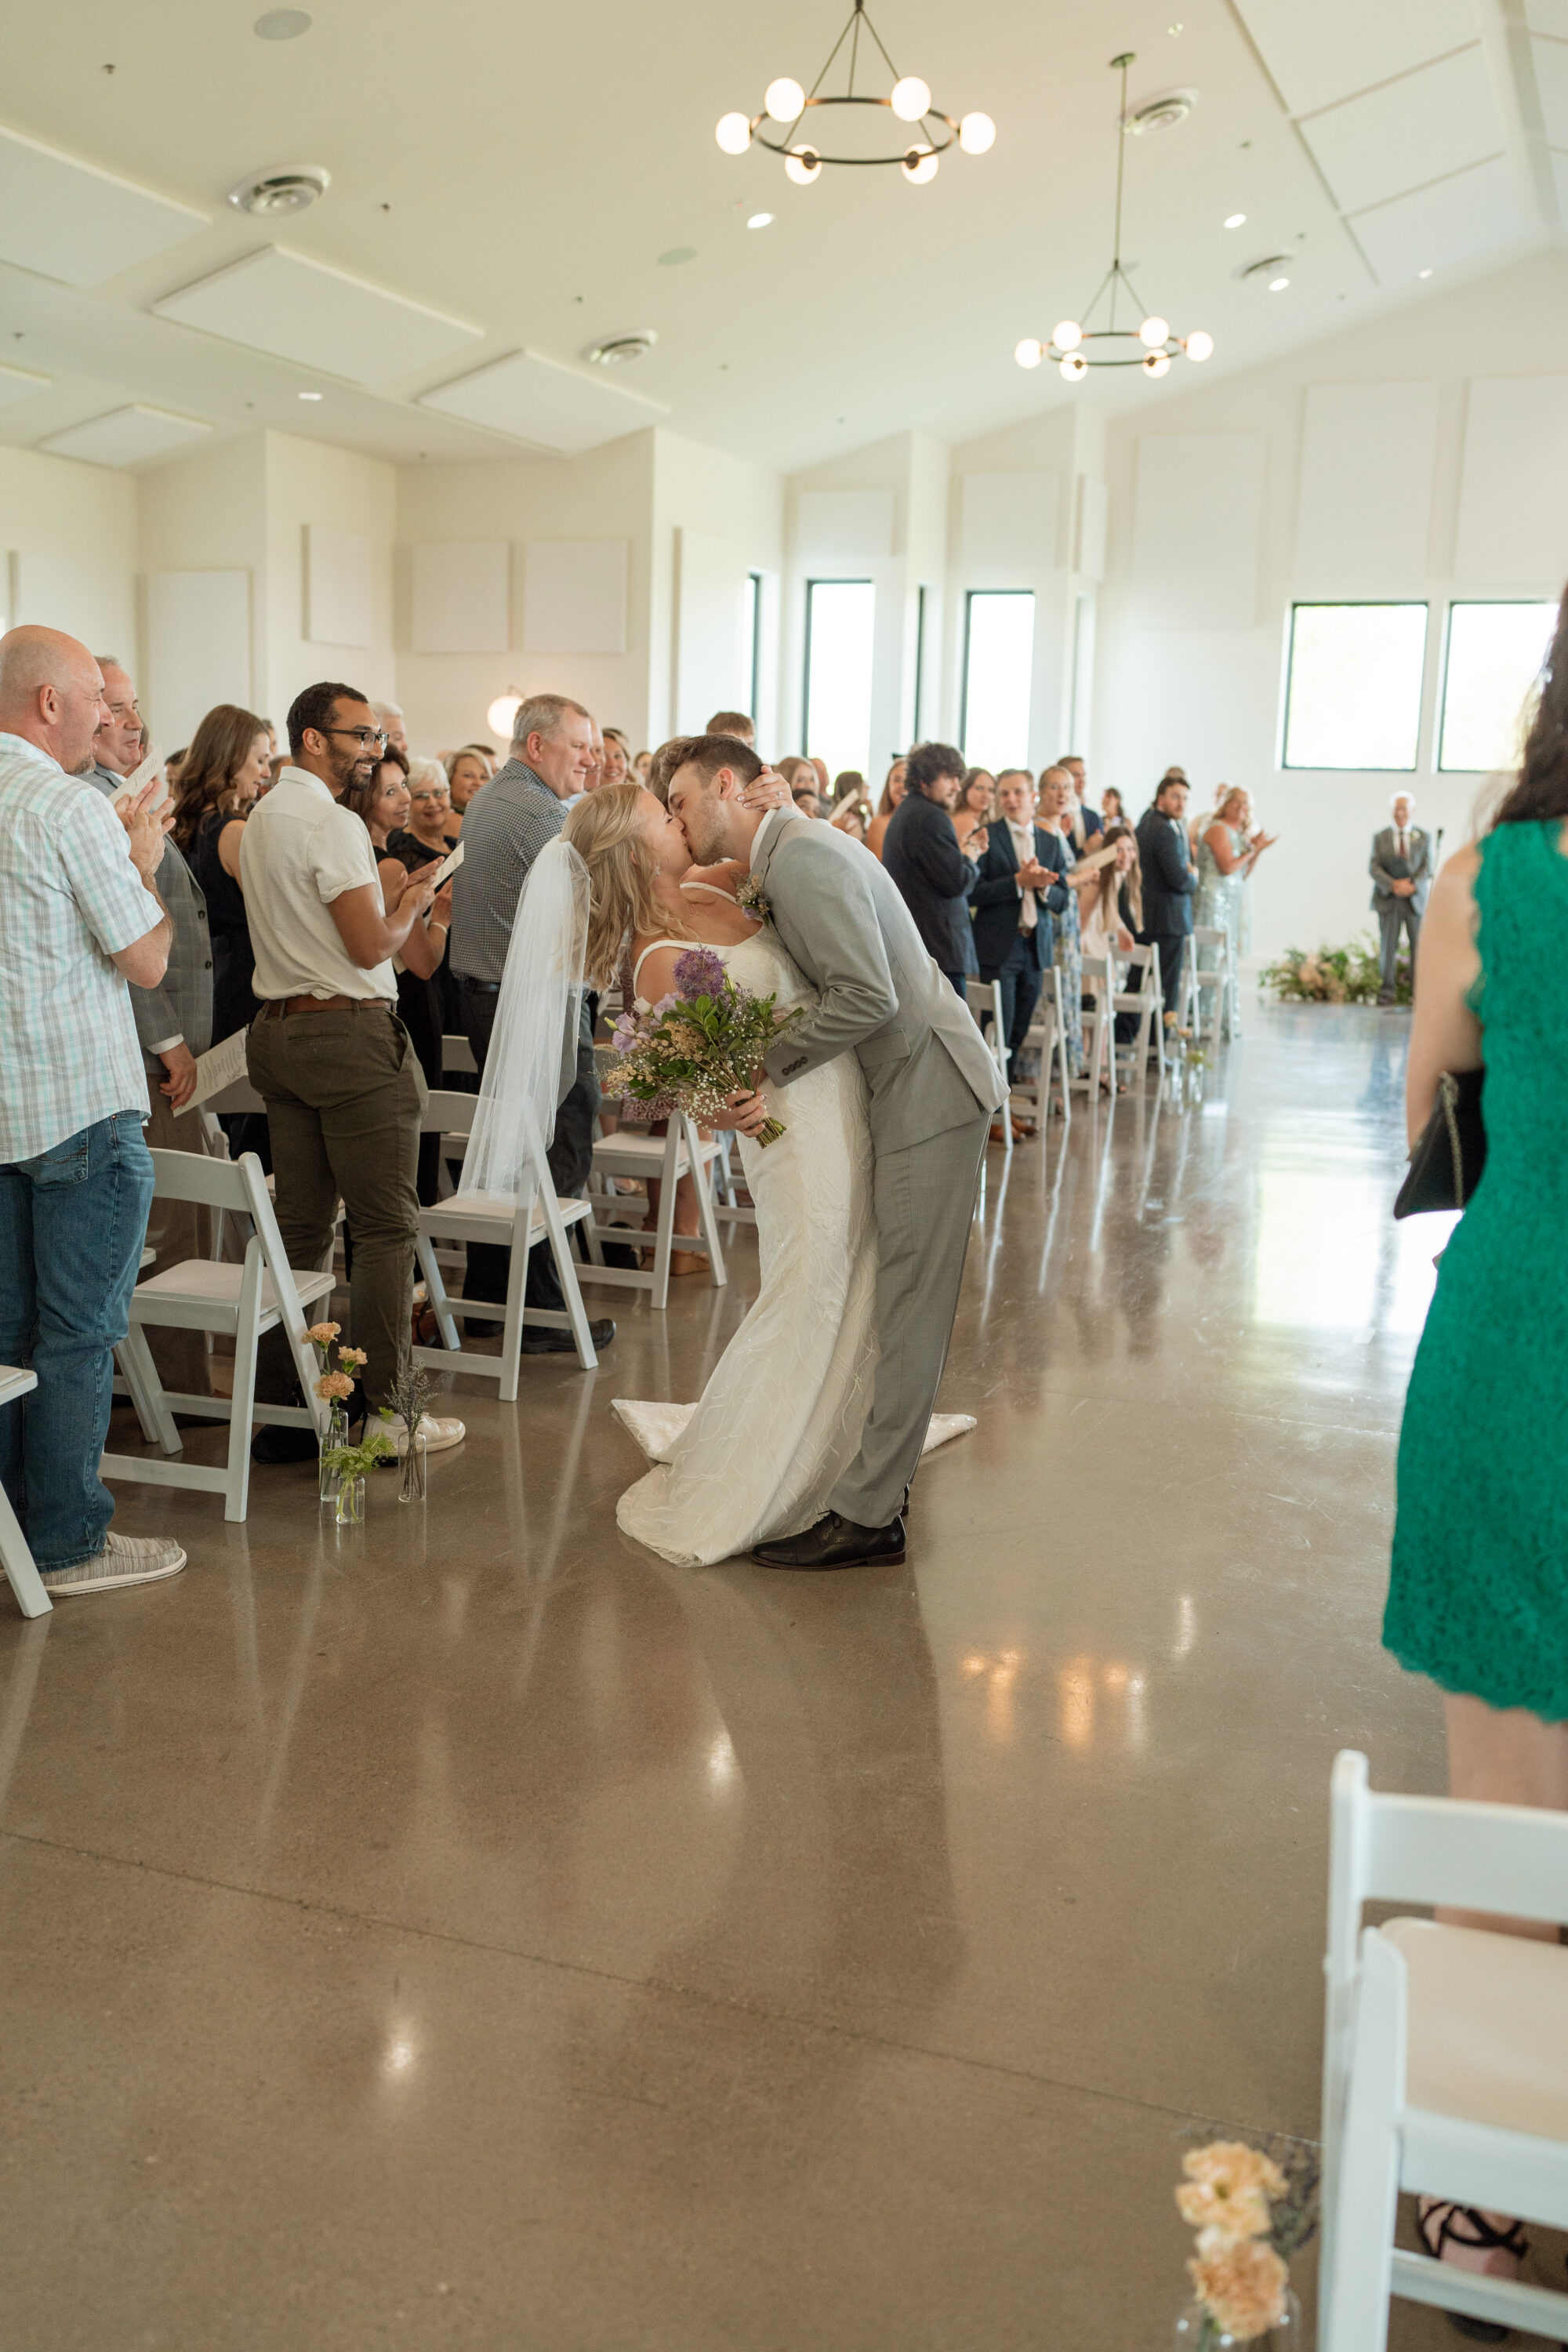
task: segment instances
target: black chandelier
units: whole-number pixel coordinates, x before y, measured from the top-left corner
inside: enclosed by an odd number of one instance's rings
[[[984,154],[995,142],[995,124],[988,115],[973,111],[957,120],[933,105],[929,85],[918,76],[900,76],[861,0],[855,0],[851,15],[810,90],[790,76],[779,76],[766,88],[762,112],[751,117],[738,110],[725,114],[715,128],[716,142],[726,153],[743,154],[754,141],[783,158],[786,175],[798,185],[813,185],[826,165],[898,165],[910,184],[926,184],[937,175],[940,157],[956,142],[964,153]],[[854,154],[829,152],[798,135],[812,110],[846,107],[886,109],[919,134],[886,153]],[[889,93],[879,96],[855,88],[862,26],[894,80]],[[847,83],[842,91],[825,91],[823,85],[847,41]]]
[[[1063,378],[1078,382],[1092,368],[1138,365],[1153,379],[1167,373],[1173,358],[1181,352],[1194,362],[1206,360],[1215,349],[1212,336],[1201,330],[1174,337],[1165,318],[1146,310],[1120,258],[1126,138],[1139,125],[1127,115],[1127,71],[1136,54],[1128,51],[1109,61],[1121,78],[1112,262],[1080,321],[1069,319],[1058,323],[1048,342],[1027,337],[1016,345],[1015,358],[1020,366],[1032,369],[1047,358],[1057,361]],[[1124,288],[1142,320],[1137,327],[1117,327],[1117,292]],[[1105,325],[1095,327],[1089,323],[1108,290],[1110,299]]]

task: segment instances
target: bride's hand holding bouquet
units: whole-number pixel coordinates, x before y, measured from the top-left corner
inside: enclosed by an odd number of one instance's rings
[[[617,1018],[610,1041],[620,1057],[617,1084],[623,1094],[641,1101],[670,1100],[707,1127],[737,1128],[765,1147],[785,1132],[784,1123],[769,1115],[755,1090],[755,1076],[766,1050],[804,1008],[777,1012],[774,995],[758,996],[731,981],[719,954],[696,946],[679,956],[674,970],[675,990],[654,1004],[639,998]]]

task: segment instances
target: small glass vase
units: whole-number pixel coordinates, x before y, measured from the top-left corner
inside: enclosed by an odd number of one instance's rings
[[[363,1525],[364,1515],[365,1481],[363,1475],[340,1477],[335,1496],[335,1523],[340,1527]]]
[[[1180,2314],[1175,2324],[1174,2343],[1178,2352],[1301,2352],[1305,2341],[1300,2303],[1293,2290],[1286,2288],[1282,2315],[1274,2326],[1257,2336],[1239,2337],[1220,2326],[1202,2303],[1190,2303]]]
[[[333,1450],[345,1446],[348,1442],[348,1423],[346,1411],[340,1402],[330,1406],[327,1430],[320,1443],[319,1496],[322,1503],[335,1499],[339,1488],[340,1474],[336,1468],[329,1465],[329,1455]]]
[[[402,1456],[398,1496],[400,1505],[426,1500],[427,1448],[421,1433],[419,1423],[416,1423],[410,1433]]]

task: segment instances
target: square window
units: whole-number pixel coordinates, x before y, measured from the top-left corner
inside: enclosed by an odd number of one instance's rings
[[[1292,607],[1282,765],[1288,769],[1413,772],[1416,764],[1427,619],[1426,603],[1356,604],[1296,604]]]
[[[1454,604],[1449,607],[1438,763],[1439,770],[1486,773],[1515,768],[1520,759],[1530,698],[1555,629],[1557,608],[1552,603],[1509,602]]]
[[[875,588],[870,581],[812,581],[807,583],[805,679],[805,749],[808,756],[822,758],[832,776],[845,770],[869,771]]]

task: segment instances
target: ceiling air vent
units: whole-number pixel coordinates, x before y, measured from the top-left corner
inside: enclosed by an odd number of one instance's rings
[[[655,331],[640,331],[636,332],[605,340],[588,348],[584,356],[591,362],[607,369],[637,360],[649,352],[657,341]]]
[[[252,176],[227,192],[230,204],[251,214],[267,217],[301,212],[325,193],[331,183],[331,173],[324,166],[298,164],[280,167]]]
[[[1186,120],[1198,100],[1198,92],[1192,89],[1180,89],[1164,92],[1129,108],[1123,118],[1123,131],[1130,135],[1141,136],[1147,131],[1173,127]]]

